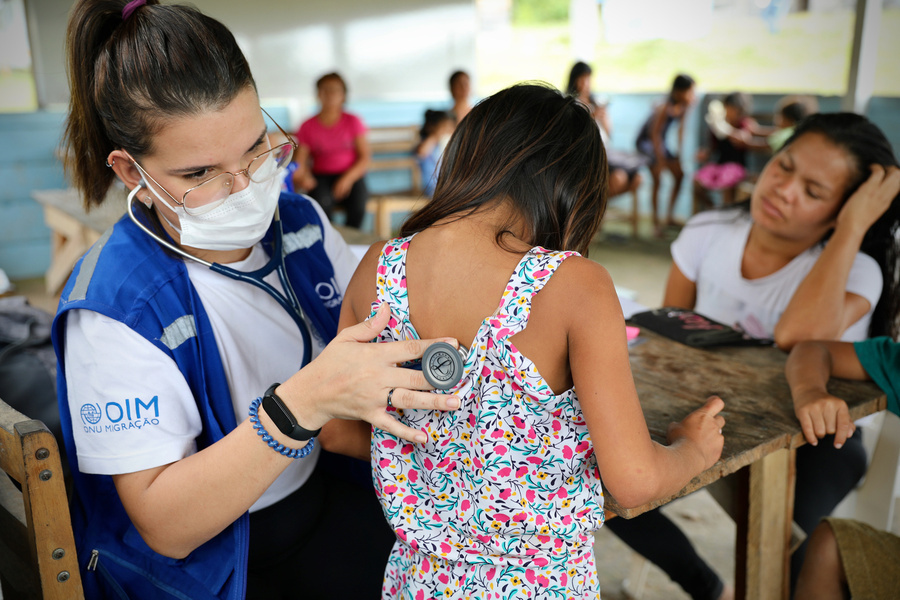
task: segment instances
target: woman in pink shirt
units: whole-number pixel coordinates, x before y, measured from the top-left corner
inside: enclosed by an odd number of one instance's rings
[[[366,136],[366,127],[360,118],[343,111],[347,90],[343,77],[336,73],[330,73],[321,77],[316,83],[317,93],[321,108],[319,113],[303,123],[296,134],[298,145],[294,158],[298,166],[293,175],[295,190],[306,192],[318,202],[330,219],[334,210],[339,206],[346,211],[346,226],[358,228],[362,222],[368,197],[364,176],[370,160],[370,152]]]

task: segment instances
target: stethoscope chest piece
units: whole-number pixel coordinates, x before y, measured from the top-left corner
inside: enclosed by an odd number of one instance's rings
[[[445,342],[436,342],[428,347],[425,351],[422,358],[422,370],[429,384],[437,389],[444,390],[452,388],[461,380],[463,373],[463,361],[459,351],[450,344]]]

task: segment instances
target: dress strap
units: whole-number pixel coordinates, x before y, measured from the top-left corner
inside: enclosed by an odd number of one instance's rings
[[[497,339],[503,339],[521,331],[527,326],[533,296],[541,290],[562,262],[572,256],[581,256],[575,251],[550,251],[538,246],[531,249],[519,262],[511,277],[501,298],[497,311],[489,320],[490,324],[495,331]]]
[[[385,245],[378,259],[376,293],[377,303],[373,305],[373,313],[381,302],[388,302],[394,316],[408,319],[409,308],[406,281],[406,258],[410,240],[415,234],[406,237],[389,240]]]

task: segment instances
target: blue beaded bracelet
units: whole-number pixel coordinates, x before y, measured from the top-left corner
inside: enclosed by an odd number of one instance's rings
[[[286,447],[271,436],[265,429],[261,423],[258,416],[258,410],[263,398],[259,397],[250,404],[249,414],[250,420],[257,433],[268,446],[272,448],[277,452],[292,459],[298,459],[306,456],[314,449],[314,438],[309,440],[305,446],[299,449]]]

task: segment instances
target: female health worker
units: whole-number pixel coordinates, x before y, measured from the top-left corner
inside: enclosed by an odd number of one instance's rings
[[[74,5],[66,34],[71,101],[65,135],[71,176],[88,206],[101,204],[116,176],[130,190],[128,213],[79,261],[62,295],[53,333],[59,364],[59,395],[65,442],[74,470],[73,524],[87,598],[264,598],[377,597],[391,538],[383,551],[366,536],[387,529],[376,502],[352,487],[339,487],[318,469],[319,445],[340,452],[342,441],[331,419],[361,419],[411,441],[424,441],[424,433],[403,426],[388,414],[385,407],[455,409],[459,399],[431,394],[422,373],[395,366],[420,356],[432,340],[391,344],[367,344],[391,319],[384,307],[369,321],[335,334],[341,299],[356,261],[314,202],[279,190],[294,147],[285,134],[269,136],[249,67],[228,28],[192,8],[149,1],[83,0]]]

